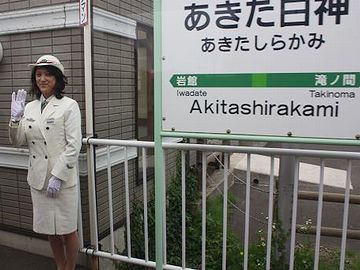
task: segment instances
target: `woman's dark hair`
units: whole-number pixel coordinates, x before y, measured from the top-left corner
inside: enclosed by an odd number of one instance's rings
[[[35,75],[38,68],[46,69],[49,73],[51,75],[55,77],[56,81],[54,94],[57,99],[61,99],[63,97],[64,93],[65,86],[67,83],[67,79],[65,75],[57,68],[53,66],[37,66],[39,67],[34,67],[31,74],[31,88],[29,92],[32,96],[35,96],[39,100],[42,94],[36,83],[36,77]]]

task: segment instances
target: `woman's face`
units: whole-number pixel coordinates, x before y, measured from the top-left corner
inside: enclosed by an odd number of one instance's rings
[[[51,75],[47,69],[45,68],[38,67],[35,72],[35,75],[36,83],[41,92],[44,96],[46,98],[47,98],[54,94],[56,82],[56,80],[55,76]]]

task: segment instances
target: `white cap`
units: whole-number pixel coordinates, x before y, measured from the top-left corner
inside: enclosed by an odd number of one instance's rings
[[[50,55],[43,55],[37,60],[35,64],[29,64],[30,67],[41,66],[53,66],[59,69],[63,74],[64,76],[64,68],[59,59],[54,56]]]

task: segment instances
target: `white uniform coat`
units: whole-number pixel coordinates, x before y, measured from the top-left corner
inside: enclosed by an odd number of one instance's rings
[[[78,178],[78,158],[81,146],[81,141],[82,137],[81,130],[81,117],[79,107],[76,101],[70,98],[66,97],[59,99],[53,96],[41,114],[41,100],[34,100],[26,105],[23,118],[18,124],[10,123],[9,133],[11,142],[17,147],[27,142],[29,150],[29,165],[27,179],[30,186],[36,190],[40,190],[47,187],[49,178],[53,175],[57,177],[63,181],[61,189],[71,187],[77,184]]]

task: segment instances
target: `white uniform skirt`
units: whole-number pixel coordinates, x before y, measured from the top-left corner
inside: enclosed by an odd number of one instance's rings
[[[51,235],[62,235],[71,233],[77,230],[78,206],[78,189],[77,185],[69,188],[61,189],[57,198],[46,197],[46,190],[37,190],[31,187],[31,194],[33,206],[33,230],[37,233]]]

